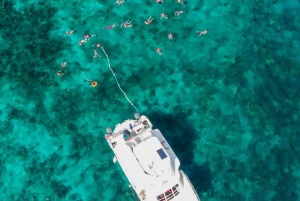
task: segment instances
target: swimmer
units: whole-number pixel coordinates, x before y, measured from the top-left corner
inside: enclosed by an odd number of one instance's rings
[[[88,40],[89,39],[92,37],[96,37],[98,35],[93,35],[87,34],[83,36],[85,37],[84,38]]]
[[[85,40],[80,40],[82,41],[78,42],[78,46],[79,44],[80,46],[84,43],[88,41],[88,39],[83,39]]]
[[[125,2],[125,0],[118,0],[114,3],[117,4],[119,5],[117,6],[119,6]]]
[[[155,0],[157,4],[158,3],[163,3],[163,0]]]
[[[187,3],[183,2],[183,0],[178,0],[178,3],[184,5]]]
[[[150,16],[148,20],[144,22],[147,26],[148,25],[155,19]]]
[[[64,68],[65,68],[67,64],[67,60],[65,60],[61,63],[61,67]]]
[[[198,37],[200,37],[202,35],[208,34],[207,33],[209,29],[207,29],[203,31],[197,31],[198,35],[199,33]]]
[[[162,54],[162,50],[160,48],[156,48],[156,52],[158,52],[161,56]]]
[[[132,26],[132,20],[131,19],[126,21],[121,24],[121,29],[124,25],[125,28],[131,28]]]
[[[71,35],[76,31],[74,30],[70,31],[67,31],[66,33],[67,35]]]
[[[84,77],[85,78],[84,82],[88,81],[89,83],[92,87],[96,87],[98,83],[95,81],[90,80],[85,77],[85,74]]]
[[[106,26],[105,28],[106,30],[110,30],[114,28],[116,26],[115,23],[110,26]]]
[[[159,14],[161,15],[161,20],[163,18],[168,19],[168,16],[163,13]]]
[[[169,35],[168,33],[168,36],[169,40],[173,40],[173,36],[171,32]]]
[[[180,11],[176,11],[174,15],[177,16],[178,16],[186,11],[184,10]]]
[[[94,54],[93,59],[99,56],[96,50],[96,48],[94,48]]]
[[[59,76],[63,76],[63,72],[65,71],[58,71],[57,74]]]

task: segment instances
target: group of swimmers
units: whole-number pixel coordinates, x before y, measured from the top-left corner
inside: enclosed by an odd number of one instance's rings
[[[78,42],[78,46],[79,44],[80,46],[89,41],[90,38],[95,37],[98,35],[93,35],[87,34],[83,36],[83,39]],[[125,28],[131,28],[133,25],[133,20],[129,19],[122,23],[121,22],[120,28],[124,27]],[[85,81],[88,81],[92,87],[98,86],[96,81],[92,81],[88,79],[84,76],[85,77]],[[149,26],[154,19],[151,15],[144,23]],[[207,34],[207,33],[209,29],[208,29],[201,31],[197,31],[199,38],[199,36]],[[115,23],[113,24],[105,27],[106,30],[110,30],[117,26],[116,25]],[[119,6],[125,3],[125,0],[118,0],[114,3]],[[185,10],[175,11],[174,15],[177,16],[186,12]],[[93,59],[94,59],[100,56],[97,52],[96,48],[94,46],[94,52]],[[61,64],[61,68],[66,68],[67,64],[67,60],[64,60]],[[159,19],[168,19],[168,16],[164,13],[160,13],[161,18]],[[162,49],[160,48],[156,48],[156,52],[160,55],[162,55]],[[76,32],[74,31],[76,30],[72,30],[70,31],[66,31],[67,35],[71,35]],[[173,34],[169,32],[168,37],[169,40],[173,40]],[[64,71],[58,71],[57,74],[59,76],[63,76]],[[177,0],[178,3],[181,4],[185,5],[186,3],[182,0]],[[163,3],[163,0],[154,0],[158,3]],[[100,44],[95,45],[99,48],[100,46],[101,48]]]
[[[78,41],[78,45],[80,45],[80,46],[84,43],[88,42],[90,38],[95,37],[97,36],[95,35],[86,34],[82,37],[84,38],[79,42]],[[98,83],[96,81],[90,80],[84,76],[85,79],[84,82],[88,82],[92,87],[96,87]],[[98,57],[99,57],[99,55],[97,51],[96,47],[100,48],[102,46],[99,44],[97,44],[95,48],[94,46],[94,51],[93,59],[94,59]],[[63,69],[67,67],[67,62],[69,61],[65,60],[63,62],[62,60],[61,66]],[[57,72],[57,75],[60,76],[60,77],[64,75],[64,71],[62,70]],[[75,30],[71,30],[73,31],[67,31],[66,34],[68,35],[72,35],[74,32],[75,34]],[[91,45],[93,46],[95,45]]]
[[[126,21],[122,23],[121,24],[121,28],[123,27],[127,28],[131,28],[132,26],[132,21],[131,19]],[[149,26],[154,19],[151,15],[144,23]],[[207,33],[209,29],[208,29],[201,31],[197,31],[198,35],[198,37],[202,35],[208,34]],[[187,12],[184,10],[179,10],[181,11],[176,11],[174,15],[177,16],[178,16],[181,14]],[[114,3],[117,4],[118,4],[118,6],[125,3],[125,0],[118,0]],[[160,13],[161,19],[168,19],[168,16],[164,13]],[[106,26],[105,29],[109,30],[115,27],[116,25],[114,24],[110,26]],[[168,34],[168,40],[173,40],[173,34],[172,33]],[[156,48],[156,52],[162,55],[162,51],[160,48]],[[178,3],[183,5],[187,4],[182,0],[177,0]],[[154,0],[158,3],[163,3],[163,0]]]

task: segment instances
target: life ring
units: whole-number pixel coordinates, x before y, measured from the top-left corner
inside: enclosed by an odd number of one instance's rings
[[[90,84],[92,87],[96,87],[98,83],[95,81],[91,81]]]

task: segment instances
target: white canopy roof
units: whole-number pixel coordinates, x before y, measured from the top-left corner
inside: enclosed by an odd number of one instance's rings
[[[140,164],[145,171],[147,173],[153,176],[157,177],[165,174],[170,170],[171,166],[171,161],[169,156],[167,152],[165,151],[160,142],[156,137],[152,137],[152,138],[146,140],[139,144],[135,147],[133,148],[133,152],[138,160]]]

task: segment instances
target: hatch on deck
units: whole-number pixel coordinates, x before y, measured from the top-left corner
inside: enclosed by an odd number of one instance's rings
[[[163,150],[162,148],[158,150],[157,151],[158,154],[162,160],[166,158],[167,156]]]

